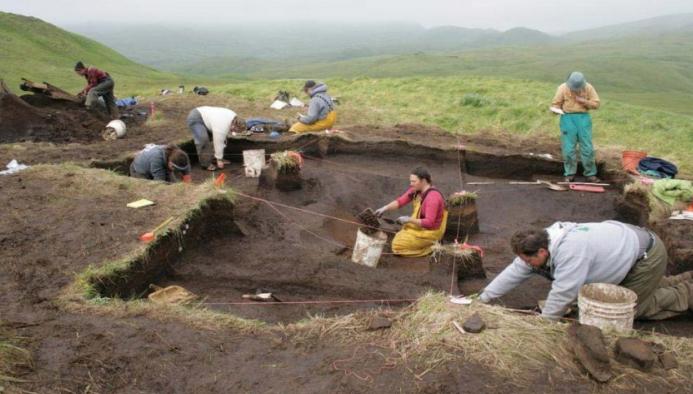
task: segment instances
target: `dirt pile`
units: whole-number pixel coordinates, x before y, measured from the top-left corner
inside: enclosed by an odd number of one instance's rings
[[[89,111],[75,103],[70,103],[59,100],[36,98],[29,94],[26,99],[20,98],[11,92],[4,83],[0,82],[0,143],[31,142],[51,142],[58,143],[79,142],[83,143],[101,139],[100,132],[108,121],[106,117]],[[41,103],[41,106],[33,106],[33,102]]]
[[[668,273],[673,275],[693,270],[693,238],[689,235],[693,233],[693,223],[686,220],[672,220],[671,219],[658,221],[654,224],[653,228],[665,243],[669,257]]]
[[[611,368],[609,354],[606,345],[605,339],[600,329],[593,326],[576,323],[568,327],[568,347],[574,354],[575,358],[582,367],[596,380],[603,383],[611,379],[613,375]]]

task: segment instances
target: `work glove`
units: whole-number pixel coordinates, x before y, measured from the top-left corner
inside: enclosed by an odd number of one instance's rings
[[[384,206],[374,211],[375,216],[379,218],[383,216],[383,215],[387,209],[387,206]]]
[[[397,220],[398,223],[403,224],[409,223],[411,221],[411,217],[409,216],[400,216]]]

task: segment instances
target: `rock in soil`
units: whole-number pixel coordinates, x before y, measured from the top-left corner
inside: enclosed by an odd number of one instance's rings
[[[659,360],[661,364],[662,368],[666,370],[675,369],[678,367],[678,363],[676,358],[673,353],[674,352],[666,352],[660,355],[659,356]]]
[[[485,323],[481,318],[478,311],[464,321],[463,327],[464,331],[470,333],[479,333],[483,331],[486,327]]]
[[[593,326],[576,323],[568,327],[568,344],[581,366],[597,381],[603,383],[611,379],[612,374],[609,356],[604,337],[600,329]]]
[[[634,338],[619,338],[616,343],[615,349],[616,359],[621,363],[635,367],[643,371],[647,371],[651,370],[657,358],[650,344],[641,340]]]
[[[391,327],[392,323],[389,319],[386,318],[381,316],[376,316],[370,323],[368,327],[368,330],[373,331],[382,329],[386,329]]]

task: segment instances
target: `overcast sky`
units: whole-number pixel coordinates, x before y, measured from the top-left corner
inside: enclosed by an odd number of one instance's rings
[[[213,24],[233,24],[240,19],[248,21],[297,20],[312,20],[349,22],[368,21],[413,21],[427,26],[454,25],[468,27],[506,29],[519,26],[529,27],[549,32],[561,32],[631,21],[669,14],[693,12],[693,0],[415,0],[163,0],[89,0],[75,1],[53,0],[0,0],[0,10],[38,17],[60,26],[71,25],[84,22],[157,22]],[[270,28],[263,24],[260,28]]]

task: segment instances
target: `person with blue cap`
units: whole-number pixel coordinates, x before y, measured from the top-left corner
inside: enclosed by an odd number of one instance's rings
[[[558,88],[552,102],[554,112],[562,113],[560,119],[561,145],[564,164],[564,176],[566,182],[574,182],[577,169],[577,147],[579,143],[580,157],[583,168],[583,174],[588,182],[598,182],[594,150],[592,142],[592,118],[588,111],[598,109],[600,105],[600,99],[594,87],[587,82],[583,74],[579,72],[572,72],[565,83],[561,84]]]

